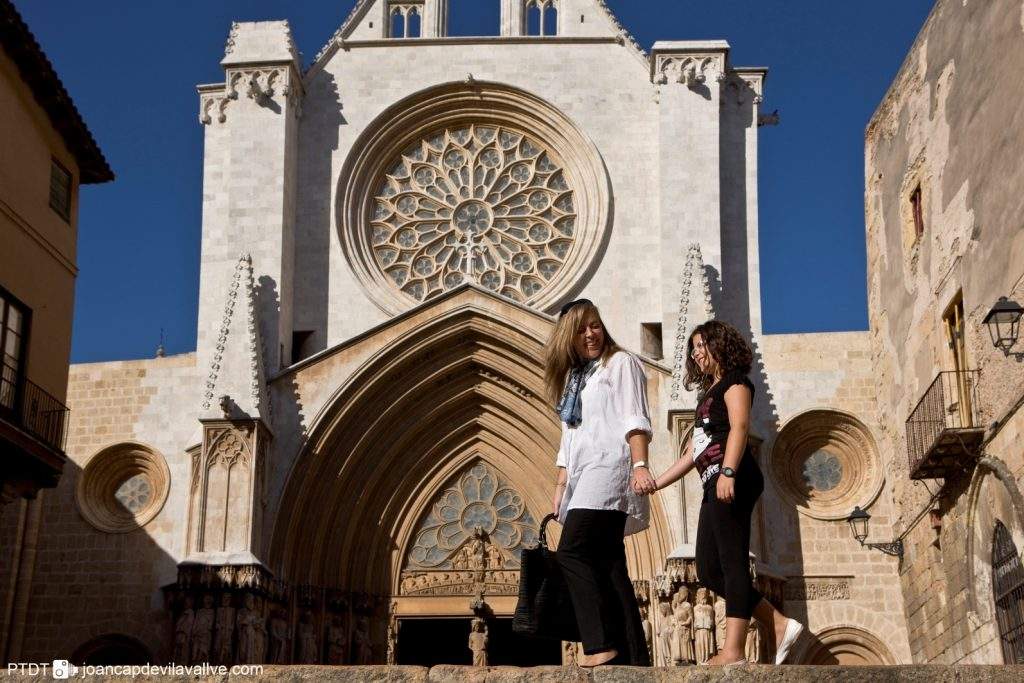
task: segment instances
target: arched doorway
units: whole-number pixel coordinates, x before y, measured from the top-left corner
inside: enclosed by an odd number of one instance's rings
[[[69,661],[77,665],[105,666],[122,665],[142,665],[153,661],[149,650],[139,641],[131,637],[120,634],[108,634],[93,639],[76,648]]]
[[[410,635],[420,630],[440,638],[430,654],[446,651],[468,657],[469,620],[486,614],[492,647],[519,657],[525,648],[506,647],[518,580],[518,549],[534,542],[536,523],[546,514],[555,477],[554,458],[561,432],[556,416],[543,398],[542,353],[551,319],[481,291],[467,288],[458,295],[467,305],[460,307],[443,300],[408,334],[391,342],[341,387],[312,430],[308,448],[298,458],[286,484],[269,551],[274,574],[292,585],[316,585],[343,597],[326,599],[327,623],[348,619],[370,645],[361,661],[435,663],[407,658]],[[629,538],[627,552],[633,578],[650,580],[661,569],[669,549],[664,515],[656,499],[652,508],[652,530]],[[506,663],[547,663],[553,652],[534,662],[515,658]]]
[[[871,633],[856,627],[843,626],[826,629],[814,636],[811,644],[799,660],[802,664],[815,665],[841,665],[846,666],[869,665],[889,665],[896,664],[896,660],[883,642]]]

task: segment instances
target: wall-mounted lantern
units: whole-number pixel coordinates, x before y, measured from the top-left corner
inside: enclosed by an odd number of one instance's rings
[[[1003,296],[996,303],[986,316],[983,321],[988,328],[994,346],[1002,350],[1005,355],[1009,355],[1010,349],[1017,342],[1019,335],[1019,324],[1024,311],[1021,305]]]
[[[879,550],[886,554],[902,558],[904,550],[902,539],[897,539],[891,542],[885,543],[865,543],[869,530],[870,514],[856,506],[854,510],[847,520],[850,526],[854,538],[863,546]]]

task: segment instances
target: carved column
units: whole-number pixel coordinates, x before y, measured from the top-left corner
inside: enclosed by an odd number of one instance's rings
[[[517,37],[525,34],[525,8],[526,0],[501,0],[501,36],[510,37]]]

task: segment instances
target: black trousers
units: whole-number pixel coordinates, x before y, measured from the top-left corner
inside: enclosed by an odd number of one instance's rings
[[[764,483],[763,476],[755,460],[747,452],[742,459],[736,475],[733,503],[718,501],[716,490],[718,475],[712,478],[705,487],[699,516],[696,546],[696,564],[699,582],[725,600],[727,617],[750,619],[754,609],[763,597],[753,585],[749,568],[749,555],[752,513],[755,505],[763,490]]]
[[[576,615],[585,654],[594,654],[615,648],[630,665],[643,666],[650,665],[638,604],[627,569],[623,536],[627,513],[613,510],[572,509],[567,513],[557,552],[557,559],[567,584]]]

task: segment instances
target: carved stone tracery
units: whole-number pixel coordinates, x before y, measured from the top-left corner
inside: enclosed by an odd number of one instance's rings
[[[432,134],[407,149],[378,183],[371,223],[373,249],[377,264],[393,286],[419,302],[470,281],[521,302],[533,298],[559,273],[575,244],[577,215],[571,188],[557,156],[530,135],[507,126],[477,125],[448,128]]]

